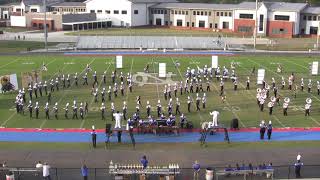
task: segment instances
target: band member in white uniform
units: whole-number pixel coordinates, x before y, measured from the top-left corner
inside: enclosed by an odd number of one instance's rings
[[[272,115],[273,111],[273,110],[274,103],[273,102],[269,102],[268,104],[269,110],[269,115]]]
[[[301,78],[301,82],[300,87],[301,85],[301,91],[305,90],[304,89],[304,80],[305,79]]]

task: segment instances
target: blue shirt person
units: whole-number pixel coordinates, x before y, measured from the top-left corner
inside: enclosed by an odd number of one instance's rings
[[[86,165],[83,165],[81,168],[81,173],[83,177],[84,180],[87,180],[88,178],[88,169]]]
[[[141,160],[140,159],[140,163],[143,165],[143,169],[146,169],[148,165],[148,161],[146,157],[147,156],[143,156]]]

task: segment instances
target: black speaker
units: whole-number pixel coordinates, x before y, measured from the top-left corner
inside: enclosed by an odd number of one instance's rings
[[[105,131],[106,135],[107,134],[111,133],[111,126],[113,125],[109,124],[106,124]]]
[[[191,122],[187,122],[186,125],[187,130],[188,129],[192,129],[193,127],[193,123]]]
[[[231,129],[239,129],[239,120],[237,118],[233,118],[235,119],[232,119],[231,124]]]

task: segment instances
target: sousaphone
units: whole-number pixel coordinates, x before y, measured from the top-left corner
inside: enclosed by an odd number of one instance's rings
[[[260,93],[261,93],[262,89],[261,91],[261,88],[257,88],[257,92]]]
[[[307,98],[306,101],[307,104],[311,104],[312,103],[312,99],[311,98]]]
[[[287,103],[291,102],[290,101],[290,99],[291,98],[288,97],[284,98],[284,102]]]

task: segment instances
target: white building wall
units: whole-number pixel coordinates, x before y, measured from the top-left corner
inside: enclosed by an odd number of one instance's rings
[[[233,17],[229,17],[221,16],[219,20],[218,28],[221,29],[223,29],[223,22],[229,22],[229,29],[231,29],[232,31],[233,27]]]
[[[141,26],[148,25],[149,23],[149,7],[154,4],[151,4],[140,3],[138,4],[132,4],[131,10],[132,26]],[[138,14],[134,14],[134,10],[138,10]]]
[[[186,22],[185,18],[186,20],[186,15],[174,15],[174,19],[173,26],[177,26],[177,20],[182,20],[182,27],[186,27]]]
[[[266,33],[267,25],[268,15],[268,11],[265,5],[263,3],[259,8],[257,12],[258,15],[257,16],[258,19],[257,20],[258,24],[257,25],[258,30],[257,33],[260,34],[264,34]],[[261,31],[259,30],[260,24],[260,15],[263,15],[263,30]]]
[[[310,29],[311,25],[313,27],[318,27],[318,35],[319,33],[320,27],[319,29],[320,23],[319,25],[320,22],[318,21],[305,21],[305,25],[306,23],[305,28],[305,34],[310,34]]]
[[[152,21],[153,25],[156,25],[156,19],[161,19],[161,25],[164,25],[164,14],[153,14],[153,21],[152,19],[153,23]]]
[[[195,27],[199,27],[199,21],[205,21],[205,28],[209,28],[208,17],[209,16],[206,16],[196,15],[196,20],[195,24],[196,22]]]
[[[275,21],[274,17],[276,16],[274,15],[282,15],[289,16],[289,22],[293,22],[294,24],[293,34],[295,35],[299,33],[300,17],[300,13],[294,12],[270,12],[268,15],[269,20],[271,21]]]
[[[16,27],[26,27],[26,17],[24,16],[11,16],[11,21],[10,19],[11,25],[11,26]]]
[[[131,2],[127,0],[91,0],[86,2],[86,10],[89,14],[92,9],[96,12],[98,21],[99,20],[111,20],[113,25],[118,26],[124,25],[125,27],[127,23],[130,27],[132,24],[131,17],[133,13],[132,11]],[[121,14],[122,9],[123,10],[127,10],[127,14]],[[114,14],[114,10],[118,10],[120,14]],[[108,14],[104,11],[109,10],[110,10],[111,14]],[[97,13],[97,10],[102,10],[102,13]]]

